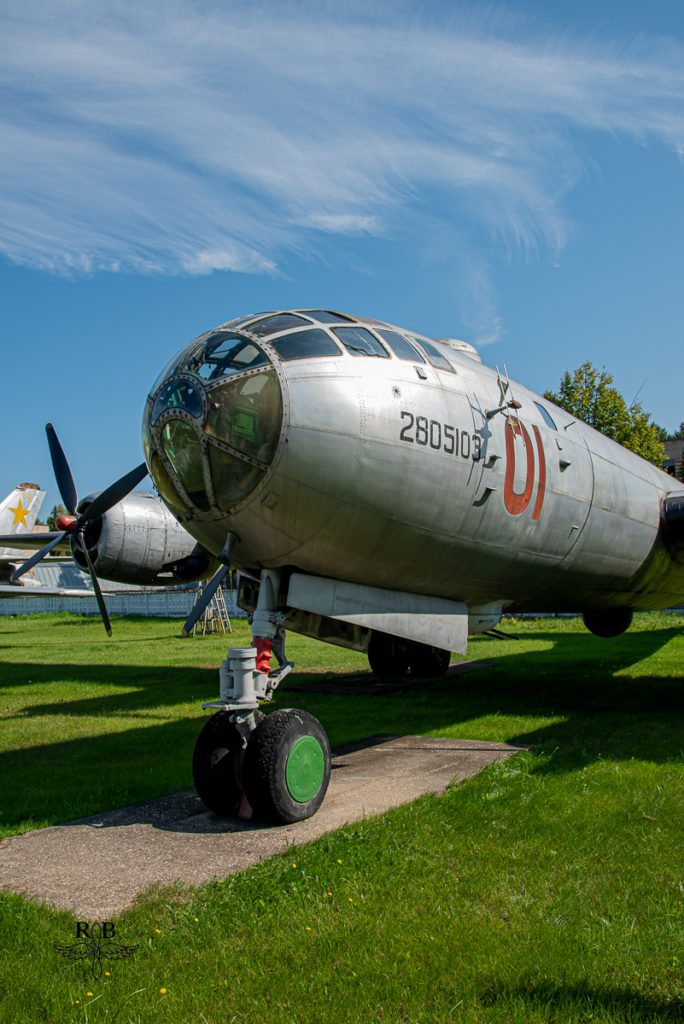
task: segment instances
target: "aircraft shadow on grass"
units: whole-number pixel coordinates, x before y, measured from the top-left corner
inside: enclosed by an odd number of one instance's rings
[[[572,984],[556,984],[549,982],[530,981],[529,985],[522,983],[516,986],[502,986],[493,980],[485,989],[480,998],[482,1005],[492,1007],[523,1001],[536,1011],[544,1009],[554,1016],[565,1009],[580,1014],[582,1019],[590,1019],[597,1013],[604,1019],[629,1020],[656,1020],[665,1024],[679,1024],[684,1018],[684,1001],[678,998],[673,1000],[650,998],[627,988],[600,987],[582,983]]]
[[[488,715],[517,718],[555,718],[525,731],[513,729],[501,739],[554,754],[533,770],[550,773],[576,771],[600,758],[663,763],[681,757],[681,738],[684,721],[684,668],[675,676],[650,675],[647,663],[639,676],[620,673],[656,654],[683,630],[668,628],[627,634],[616,643],[579,634],[537,633],[534,640],[551,642],[551,649],[519,652],[514,640],[504,653],[465,675],[428,682],[407,691],[368,696],[323,693],[329,673],[293,673],[288,682],[298,687],[297,703],[323,717],[334,744],[360,738],[357,734],[420,734],[456,726],[467,737],[467,723]],[[100,808],[127,802],[117,790],[117,763],[137,766],[142,777],[154,772],[157,793],[189,786],[189,765],[197,729],[197,716],[164,721],[164,707],[212,696],[217,687],[216,669],[157,666],[135,666],[33,665],[5,663],[3,677],[8,686],[30,674],[32,682],[54,680],[56,674],[69,681],[128,687],[125,692],[33,706],[4,716],[6,720],[47,716],[108,716],[116,714],[146,719],[150,725],[94,736],[69,739],[0,754],[0,776],[13,779],[16,789],[31,794],[18,810],[2,817],[5,824],[47,814],[42,799],[43,779],[60,775],[65,801],[92,787],[101,799]],[[275,706],[289,705],[287,683],[280,689]],[[369,672],[358,677],[373,680]]]

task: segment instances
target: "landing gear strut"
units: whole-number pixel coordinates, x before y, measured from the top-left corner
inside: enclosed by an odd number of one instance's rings
[[[209,809],[220,815],[233,816],[239,812],[245,797],[257,817],[276,824],[290,823],[313,816],[322,803],[329,783],[331,763],[329,742],[321,723],[308,713],[292,709],[279,709],[266,716],[259,710],[259,702],[270,702],[277,686],[294,666],[286,660],[284,651],[285,633],[276,609],[279,579],[277,573],[266,570],[262,573],[259,599],[253,622],[254,647],[230,650],[220,672],[221,690],[219,700],[202,705],[217,712],[205,725],[199,735],[193,757],[193,775],[198,794]],[[271,653],[276,655],[278,667],[270,672]]]

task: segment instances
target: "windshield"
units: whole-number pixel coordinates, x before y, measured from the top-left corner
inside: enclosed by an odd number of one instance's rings
[[[269,361],[262,349],[252,341],[232,332],[216,332],[211,334],[196,347],[180,370],[192,373],[206,381],[212,381],[239,372],[267,365]]]

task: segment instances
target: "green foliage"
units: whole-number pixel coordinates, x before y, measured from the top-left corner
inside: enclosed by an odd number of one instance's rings
[[[670,433],[664,428],[660,426],[657,426],[658,436],[661,441],[666,442],[664,441],[680,440],[684,439],[684,421],[682,421],[679,426],[674,432]]]
[[[54,505],[47,518],[47,523],[49,531],[53,532],[57,529],[56,524],[56,519],[61,515],[66,513],[66,509],[61,503]]]
[[[545,397],[578,418],[657,466],[662,466],[664,454],[660,428],[652,422],[650,416],[636,399],[629,407],[613,383],[613,375],[607,372],[605,365],[600,371],[588,360],[572,373],[566,370],[561,379],[559,393],[545,391]]]

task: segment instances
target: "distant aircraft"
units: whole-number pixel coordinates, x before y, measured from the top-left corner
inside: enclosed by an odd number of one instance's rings
[[[253,613],[253,648],[230,652],[220,671],[220,699],[203,706],[216,709],[200,734],[192,763],[197,790],[216,813],[235,814],[245,796],[258,816],[283,823],[312,815],[324,799],[330,772],[329,744],[320,723],[305,712],[289,709],[263,716],[260,709],[292,666],[284,654],[287,629],[367,653],[375,674],[435,677],[446,672],[451,651],[465,652],[468,636],[494,627],[504,612],[582,612],[588,629],[604,637],[628,628],[633,610],[672,607],[684,597],[684,488],[669,476],[501,373],[484,365],[472,345],[452,339],[433,339],[378,321],[325,310],[290,310],[237,318],[195,339],[168,363],[149,394],[143,417],[144,464],[98,496],[77,504],[73,480],[52,427],[47,429],[58,485],[69,514],[58,524],[79,563],[108,578],[138,582],[167,571],[209,576],[211,563],[221,565],[184,627],[190,629],[231,563],[242,569],[241,605]],[[160,496],[130,494],[149,469]],[[190,537],[182,554],[159,538]]]
[[[32,533],[45,493],[36,483],[21,483],[0,504],[0,597],[36,596],[47,597],[53,596],[82,597],[95,596],[92,588],[86,585],[79,585],[83,577],[75,573],[71,563],[71,557],[57,559],[59,567],[53,565],[47,570],[42,566],[36,567],[16,582],[10,583],[11,574],[17,570],[23,559],[23,552],[37,545],[43,546],[53,535],[46,532]],[[54,586],[52,581],[56,575],[60,585]],[[68,581],[62,586],[62,578]]]
[[[42,596],[96,597],[107,632],[111,635],[111,625],[97,574],[107,579],[140,587],[166,587],[194,582],[211,574],[218,564],[177,521],[154,494],[128,492],[148,473],[143,465],[98,495],[91,495],[79,503],[69,469],[52,424],[46,428],[55,471],[65,505],[71,512],[56,518],[57,532],[0,536],[0,545],[7,545],[5,564],[13,569],[9,585],[0,585],[0,597],[19,596],[18,584],[28,579],[23,596]],[[92,576],[92,588],[50,588],[41,577],[41,561],[49,552],[66,548],[79,570]],[[11,548],[40,548],[30,559],[22,564]],[[81,514],[74,516],[77,504]],[[97,561],[97,572],[92,562]]]
[[[9,528],[11,532],[0,536],[0,598],[21,597],[50,597],[91,598],[97,596],[89,576],[84,555],[76,549],[79,559],[73,559],[68,537],[62,531],[48,532],[31,532],[45,494],[36,484],[20,484],[0,505],[0,530]],[[150,586],[169,587],[184,582],[185,578],[172,572],[173,566],[168,566],[154,574],[153,580],[148,572],[142,582],[142,570],[139,564],[131,587],[146,589]],[[127,498],[126,510],[129,533],[133,526],[133,513],[151,501],[157,502],[153,495],[135,494]],[[42,556],[47,545],[54,552],[65,552],[43,564],[40,559],[32,559],[33,565],[22,564],[24,551],[40,548]],[[173,519],[174,532],[180,535],[182,550],[197,548],[197,544]],[[112,510],[109,515],[109,528],[118,510]],[[200,562],[203,569],[212,563],[204,557]],[[125,579],[118,582],[131,582],[129,572]],[[104,594],[109,593],[105,585]]]
[[[45,496],[45,491],[41,490],[37,484],[31,483],[21,483],[0,503],[0,535],[7,533],[13,537],[23,533],[30,532],[33,528]],[[0,547],[0,556],[7,554],[7,550]],[[3,537],[0,536],[0,545]]]
[[[20,582],[10,583],[10,576],[16,570],[23,560],[23,552],[34,546],[37,540],[42,547],[50,535],[44,532],[31,534],[46,493],[35,483],[21,483],[0,504],[0,597],[20,596],[28,594],[39,594],[43,596],[71,596],[70,590],[63,588],[55,589],[45,585],[40,568],[28,574]],[[86,593],[93,594],[91,589]]]

